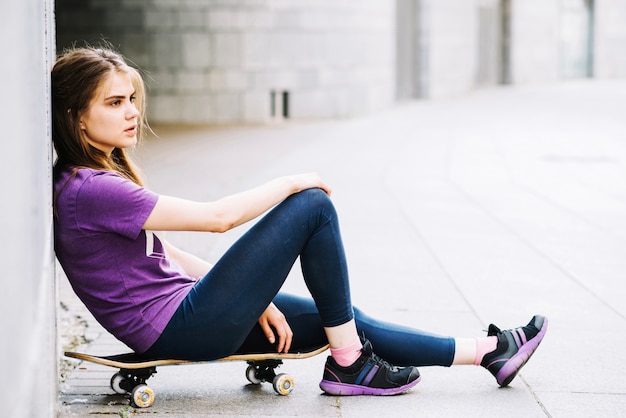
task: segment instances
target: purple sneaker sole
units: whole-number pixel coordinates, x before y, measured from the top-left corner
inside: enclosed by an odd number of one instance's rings
[[[502,387],[507,386],[516,376],[521,368],[523,367],[533,354],[542,340],[547,330],[548,319],[545,317],[541,328],[537,335],[520,347],[517,353],[510,358],[502,367],[495,376],[498,384]]]
[[[415,386],[415,385],[421,381],[421,376],[405,385],[399,387],[386,389],[374,388],[365,386],[333,382],[326,380],[322,380],[320,383],[320,388],[326,393],[330,395],[346,396],[361,395],[372,395],[379,396],[396,395],[404,392]]]

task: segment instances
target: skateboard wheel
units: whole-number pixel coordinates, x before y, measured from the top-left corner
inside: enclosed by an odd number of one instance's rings
[[[286,374],[282,373],[278,375],[273,379],[273,386],[275,391],[279,394],[284,396],[289,395],[292,391],[295,385],[294,379],[290,376]]]
[[[141,408],[145,408],[149,407],[153,404],[155,395],[153,390],[145,384],[140,384],[135,387],[132,391],[131,396],[131,400],[134,406]]]
[[[246,372],[246,377],[249,382],[255,385],[259,385],[263,382],[257,377],[257,368],[251,365],[247,367]]]
[[[110,386],[112,390],[119,394],[123,394],[127,393],[127,391],[121,387],[123,383],[126,379],[123,376],[123,375],[118,372],[113,375],[110,382]]]

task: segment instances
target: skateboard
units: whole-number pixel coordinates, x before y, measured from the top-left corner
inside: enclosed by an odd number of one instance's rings
[[[156,373],[157,366],[179,365],[203,363],[234,361],[245,361],[248,365],[245,374],[248,381],[256,386],[264,382],[271,382],[274,389],[279,395],[289,395],[294,387],[294,379],[286,373],[276,374],[275,370],[287,359],[303,359],[315,356],[327,350],[329,346],[323,345],[292,353],[269,353],[245,354],[237,353],[220,359],[207,361],[200,361],[169,359],[147,359],[134,353],[129,353],[106,356],[97,356],[83,353],[67,351],[64,355],[71,358],[120,369],[111,377],[110,386],[112,390],[119,394],[129,394],[131,406],[142,408],[148,408],[154,403],[155,393],[146,383],[148,379]]]

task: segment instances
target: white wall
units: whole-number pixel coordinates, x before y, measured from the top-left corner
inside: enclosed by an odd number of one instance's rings
[[[558,80],[560,71],[559,30],[559,0],[512,0],[511,9],[511,49],[510,53],[511,59],[510,67],[511,83],[516,84],[521,84],[537,82],[548,82]]]
[[[422,0],[421,32],[423,49],[421,90],[424,98],[439,98],[462,94],[468,91],[474,87],[477,69],[478,47],[478,30],[477,25],[478,19],[477,4],[475,0]]]
[[[595,0],[594,43],[594,55],[593,76],[600,78],[622,78],[626,77],[626,2],[622,0]]]
[[[55,301],[51,231],[50,142],[48,116],[49,101],[48,86],[52,39],[52,1],[21,0],[0,2],[0,49],[4,57],[0,69],[0,89],[3,99],[0,108],[0,123],[2,127],[3,161],[0,165],[1,186],[0,221],[0,264],[2,268],[0,299],[0,406],[3,416],[16,418],[54,416],[57,402],[57,362],[55,318]]]

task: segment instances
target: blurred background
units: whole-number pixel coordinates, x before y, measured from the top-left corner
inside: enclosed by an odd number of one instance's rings
[[[96,44],[105,38],[147,73],[150,90],[149,118],[154,122],[205,124],[264,122],[273,118],[305,119],[355,116],[386,108],[400,100],[440,98],[463,94],[473,89],[505,84],[543,83],[572,78],[605,78],[626,77],[626,55],[623,50],[626,39],[626,3],[618,0],[377,0],[263,1],[169,0],[56,0],[56,49],[86,42]]]

